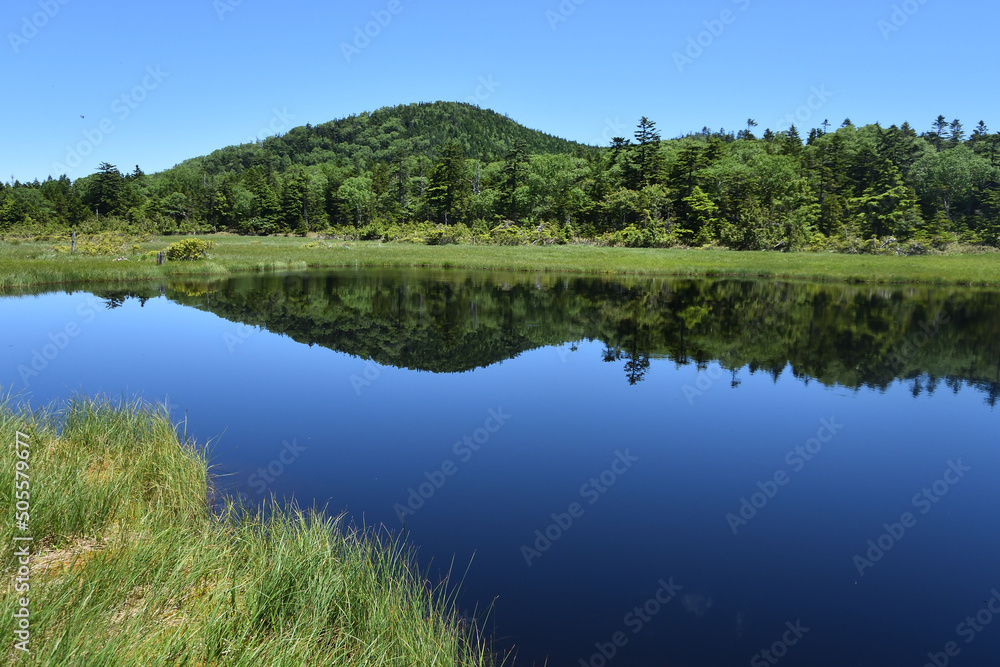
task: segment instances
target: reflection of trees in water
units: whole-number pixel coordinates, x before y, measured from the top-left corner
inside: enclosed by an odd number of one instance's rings
[[[110,310],[121,307],[130,298],[134,298],[139,301],[140,307],[144,307],[150,297],[146,295],[134,293],[130,291],[121,291],[119,292],[107,292],[101,293],[100,297],[104,300],[106,308]]]
[[[625,366],[625,371],[630,385],[634,385],[643,380],[646,372],[649,369],[650,363],[648,356],[644,355],[634,356],[629,353]]]
[[[643,380],[646,373],[650,366],[650,361],[648,355],[631,351],[626,351],[606,345],[602,353],[602,360],[605,362],[616,362],[624,359],[625,363],[624,367],[626,376],[630,385],[634,385]]]
[[[776,281],[645,278],[607,280],[593,277],[447,271],[371,270],[236,278],[198,287],[189,280],[168,287],[168,297],[239,322],[286,334],[299,342],[316,344],[388,365],[440,372],[462,372],[512,358],[527,350],[568,342],[601,341],[604,360],[623,364],[628,383],[640,383],[650,370],[650,358],[666,357],[678,365],[717,363],[730,373],[730,386],[739,387],[741,374],[764,372],[776,380],[787,369],[798,379],[853,388],[883,389],[902,379],[915,395],[964,386],[976,387],[995,405],[1000,384],[1000,292],[957,288],[797,283]]]

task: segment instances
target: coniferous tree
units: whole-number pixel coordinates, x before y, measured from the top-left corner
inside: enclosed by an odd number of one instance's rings
[[[747,127],[746,130],[742,130],[738,133],[737,138],[738,139],[752,140],[756,139],[752,131],[752,127],[758,127],[758,122],[751,118],[749,118],[746,123]]]
[[[984,121],[980,120],[976,127],[974,128],[972,136],[970,138],[970,145],[977,154],[983,154],[989,146],[990,135],[989,130]]]
[[[449,141],[442,148],[441,155],[431,169],[427,193],[430,207],[439,223],[450,224],[462,221],[469,183],[466,179],[464,149],[460,144],[454,141]]]
[[[949,146],[953,147],[959,145],[965,139],[965,132],[962,124],[958,119],[954,119],[949,126]]]
[[[629,189],[638,190],[657,181],[662,163],[659,150],[660,146],[660,135],[655,126],[655,122],[643,116],[640,120],[634,135],[636,143],[631,147],[629,159],[625,170],[626,178],[626,185]]]
[[[944,144],[945,134],[949,124],[948,123],[944,115],[939,115],[933,124],[933,128],[929,138],[938,151],[942,150]]]
[[[905,236],[915,228],[920,221],[917,205],[917,197],[912,188],[904,184],[899,169],[885,160],[878,172],[879,178],[866,188],[860,196],[852,200],[852,204],[858,211],[863,238],[879,238],[891,235],[898,237]]]
[[[518,139],[514,143],[505,156],[502,177],[501,194],[504,204],[505,213],[508,219],[518,223],[521,213],[521,207],[518,190],[526,181],[529,162],[529,158],[525,143]]]
[[[623,137],[615,137],[611,139],[610,154],[610,166],[618,165],[623,161],[623,157],[628,155],[628,149],[631,145],[631,141]],[[627,169],[627,164],[622,167]]]
[[[246,182],[246,187],[252,197],[251,218],[241,222],[250,233],[272,233],[276,230],[281,214],[280,202],[274,190],[269,173],[262,167],[255,167],[248,171]]]
[[[291,173],[283,188],[281,200],[281,220],[283,228],[302,234],[309,232],[308,178],[301,168]]]
[[[98,171],[92,178],[85,202],[98,215],[116,215],[121,213],[125,198],[125,179],[115,165],[104,162],[99,165]]]

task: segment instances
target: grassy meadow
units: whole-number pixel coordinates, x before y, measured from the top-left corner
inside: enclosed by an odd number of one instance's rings
[[[0,241],[0,289],[83,282],[121,282],[187,275],[219,276],[251,272],[300,270],[329,267],[455,267],[490,270],[577,272],[597,274],[741,276],[879,283],[922,283],[991,286],[1000,285],[1000,253],[906,256],[863,255],[797,252],[793,253],[738,251],[715,249],[658,249],[616,248],[585,245],[515,246],[475,245],[432,246],[402,243],[348,242],[295,237],[253,237],[216,235],[199,237],[217,243],[208,258],[195,261],[170,261],[158,267],[152,254],[178,241],[179,237],[163,237],[137,243],[121,254],[92,256],[55,251],[54,241]]]
[[[366,665],[497,665],[475,627],[455,615],[451,588],[428,583],[416,568],[411,552],[398,539],[349,527],[341,519],[290,509],[261,516],[232,508],[213,514],[208,501],[209,473],[203,453],[179,440],[166,414],[141,403],[112,404],[104,400],[73,399],[62,410],[29,411],[0,401],[0,438],[4,439],[0,485],[0,505],[11,508],[0,530],[6,548],[0,562],[5,582],[0,600],[0,625],[8,665]],[[29,436],[30,523],[27,532],[13,526],[17,430]],[[15,614],[22,596],[30,599],[30,655],[14,649]],[[15,536],[31,536],[30,591],[15,591],[18,569]]]

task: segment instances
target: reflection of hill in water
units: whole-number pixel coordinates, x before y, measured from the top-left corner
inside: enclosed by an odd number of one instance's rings
[[[748,369],[778,375],[789,366],[796,377],[854,388],[866,386],[884,388],[898,378],[913,380],[915,392],[934,389],[940,381],[957,389],[963,382],[979,387],[996,400],[1000,381],[1000,293],[983,290],[905,286],[866,286],[730,279],[638,278],[608,279],[580,276],[443,271],[362,270],[302,275],[244,277],[212,285],[171,283],[166,294],[175,301],[206,310],[236,322],[263,327],[303,343],[316,344],[387,365],[438,372],[460,372],[495,363],[537,347],[587,339],[604,341],[606,361],[623,361],[631,381],[641,379],[651,357],[667,357],[679,364],[704,364],[717,359],[725,369]]]

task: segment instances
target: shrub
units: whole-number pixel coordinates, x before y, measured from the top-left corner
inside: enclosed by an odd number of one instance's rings
[[[170,245],[166,250],[167,258],[171,260],[197,260],[206,257],[211,249],[215,247],[215,242],[206,241],[199,239],[189,238]]]
[[[110,233],[100,233],[92,235],[85,235],[81,234],[77,236],[76,252],[81,255],[88,256],[98,256],[123,255],[127,253],[136,254],[140,249],[138,243],[150,241],[150,236],[138,236]],[[69,237],[54,237],[53,240],[61,240],[63,244],[53,246],[53,250],[60,253],[71,253],[71,244],[67,244]]]
[[[379,241],[383,240],[386,233],[385,227],[381,222],[373,221],[367,225],[358,229],[358,237],[362,240],[374,240]]]
[[[471,238],[471,233],[467,226],[462,223],[458,223],[450,226],[440,225],[435,228],[425,232],[425,243],[428,245],[435,245],[458,244],[466,242]]]
[[[271,220],[261,217],[254,217],[247,219],[241,219],[238,224],[240,233],[248,235],[269,235],[277,232],[277,225]]]
[[[498,245],[521,245],[528,243],[528,233],[511,221],[506,221],[490,230],[489,242]]]
[[[610,245],[617,246],[631,247],[635,248],[640,247],[653,247],[655,240],[655,234],[652,230],[646,229],[640,229],[635,226],[630,224],[624,229],[612,233],[609,238]]]

